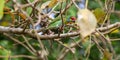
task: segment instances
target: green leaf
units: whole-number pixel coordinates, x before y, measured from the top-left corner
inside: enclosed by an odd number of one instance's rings
[[[3,11],[5,0],[0,0],[1,4],[0,2],[0,20],[3,16]]]
[[[62,21],[60,20],[58,21],[57,21],[53,23],[50,24],[48,28],[52,28],[59,27],[61,25]]]
[[[35,0],[30,0],[30,2],[33,2]]]
[[[27,13],[30,17],[30,13],[31,14],[33,9],[30,7],[29,6],[26,10]]]
[[[104,21],[105,13],[106,15],[105,11],[100,8],[96,8],[93,13],[94,13],[94,14],[96,18],[98,23],[102,24]]]

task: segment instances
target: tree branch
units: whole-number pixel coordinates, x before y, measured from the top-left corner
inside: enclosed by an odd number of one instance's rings
[[[34,38],[37,38],[34,32],[33,29],[27,29],[24,32],[22,28],[12,28],[12,27],[4,27],[4,26],[0,26],[0,31],[1,33],[14,33],[14,34],[25,34],[25,35],[28,35]],[[73,36],[78,36],[80,34],[79,32],[64,33],[64,34],[60,34],[60,36],[58,36],[58,34],[54,34],[54,35],[39,35],[40,38],[42,39],[49,39],[49,40],[55,38],[73,37]],[[100,27],[100,28],[98,28],[96,30],[98,30],[98,31],[103,32],[103,33],[110,30],[110,29],[112,29],[112,28],[116,28],[116,27],[119,28],[120,27],[120,22],[116,22],[116,23],[110,25],[105,27]],[[36,30],[37,31],[37,30]],[[111,31],[110,32],[111,32]],[[108,33],[109,33],[109,32]]]

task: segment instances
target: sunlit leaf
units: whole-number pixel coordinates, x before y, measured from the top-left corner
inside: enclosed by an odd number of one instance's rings
[[[4,49],[4,47],[0,46],[0,49]]]
[[[3,16],[3,11],[5,0],[0,0],[0,20]]]
[[[62,21],[60,20],[55,22],[51,24],[50,24],[48,28],[50,28],[59,27],[62,23]]]
[[[94,13],[96,18],[97,18],[97,22],[101,24],[104,22],[105,12],[100,8],[96,8],[93,13]]]
[[[117,29],[111,32],[112,33],[119,33],[120,32],[119,29]]]
[[[62,45],[67,46],[69,45],[65,43]]]
[[[92,12],[90,10],[86,9],[80,9],[77,14],[78,18],[77,18],[76,22],[80,29],[80,33],[82,37],[83,38],[87,37],[89,35],[95,30],[97,23],[96,18]]]
[[[2,21],[1,23],[0,21],[0,25],[3,26],[9,26],[10,24],[10,22],[8,21]]]
[[[32,8],[30,7],[29,6],[26,10],[26,11],[29,16],[32,12]]]
[[[105,50],[103,53],[104,56],[103,56],[102,60],[111,60],[112,59],[112,55],[109,51]]]
[[[48,6],[50,8],[51,8],[57,4],[58,0],[51,0],[51,1]]]

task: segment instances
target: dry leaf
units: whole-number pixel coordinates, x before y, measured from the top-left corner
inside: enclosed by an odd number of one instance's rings
[[[97,20],[94,15],[90,10],[86,9],[80,9],[77,14],[78,16],[77,20],[76,21],[76,22],[80,29],[80,33],[82,37],[83,38],[87,37],[89,35],[95,30],[97,23],[97,21],[95,20]]]
[[[48,6],[50,8],[51,8],[56,5],[58,1],[56,0],[51,0],[51,1]]]

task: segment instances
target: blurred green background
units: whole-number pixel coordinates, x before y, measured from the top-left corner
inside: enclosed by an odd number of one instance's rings
[[[2,34],[4,33],[0,33],[0,55],[0,60],[32,60],[32,59],[20,57],[21,58],[14,58],[8,59],[9,56],[22,55],[27,55],[34,56],[22,46],[19,44],[15,44],[17,43],[13,41],[4,35]],[[52,42],[51,46],[49,42],[50,41],[44,40],[43,43],[50,53],[49,54],[51,55],[48,55],[48,60],[56,60],[56,58],[60,52],[63,47],[64,46],[60,46],[57,42],[53,41]],[[120,54],[120,31],[119,29],[116,31],[112,32],[108,34],[107,34],[110,38],[114,40],[115,38],[116,40],[117,41],[112,41],[112,44],[117,55],[118,57]],[[84,60],[87,58],[84,56],[85,50],[86,47],[83,47],[82,49],[78,47],[76,48],[76,52],[77,53],[73,54],[70,52],[66,55],[64,60],[75,60],[73,59],[80,60]],[[101,60],[101,55],[97,47],[95,47],[97,46],[93,44],[91,48],[90,53],[88,60]],[[0,25],[4,26],[8,26],[10,25],[12,21],[10,20],[12,19],[10,15],[8,14],[4,14],[4,16],[0,21]],[[100,3],[94,0],[90,0],[89,3],[88,8],[92,11],[96,9],[96,8],[100,8],[102,7],[98,4]],[[68,17],[72,16],[76,16],[77,12],[77,10],[75,6],[73,4],[67,11],[66,17],[68,18]],[[119,14],[117,13],[112,13],[110,17],[110,23],[112,23],[119,22],[120,20],[120,12]],[[30,39],[30,44],[37,50],[41,49],[39,48],[39,44],[37,40],[29,38],[28,36],[28,39]],[[9,7],[10,9],[14,11],[13,7],[13,3],[12,0],[11,0],[7,3],[5,3],[5,7]],[[71,38],[63,38],[61,39],[64,44],[68,44],[72,42],[73,42]],[[114,9],[115,7],[115,11],[120,11],[120,2],[116,2]],[[22,37],[18,35],[18,36],[11,34],[11,36],[13,36],[19,40],[19,41],[23,41],[24,39],[22,38],[20,38]],[[25,4],[26,2],[23,0],[19,0],[19,3],[21,3]],[[55,7],[55,10],[59,10],[59,6],[60,7],[59,5],[56,9]],[[42,3],[46,2],[48,0],[43,0]],[[102,0],[102,4],[104,4],[104,0]],[[1,57],[2,56],[7,56],[3,58],[1,58]],[[78,40],[78,38],[75,38],[75,40]],[[17,18],[19,17],[14,17]],[[0,1],[1,3],[1,0]]]

